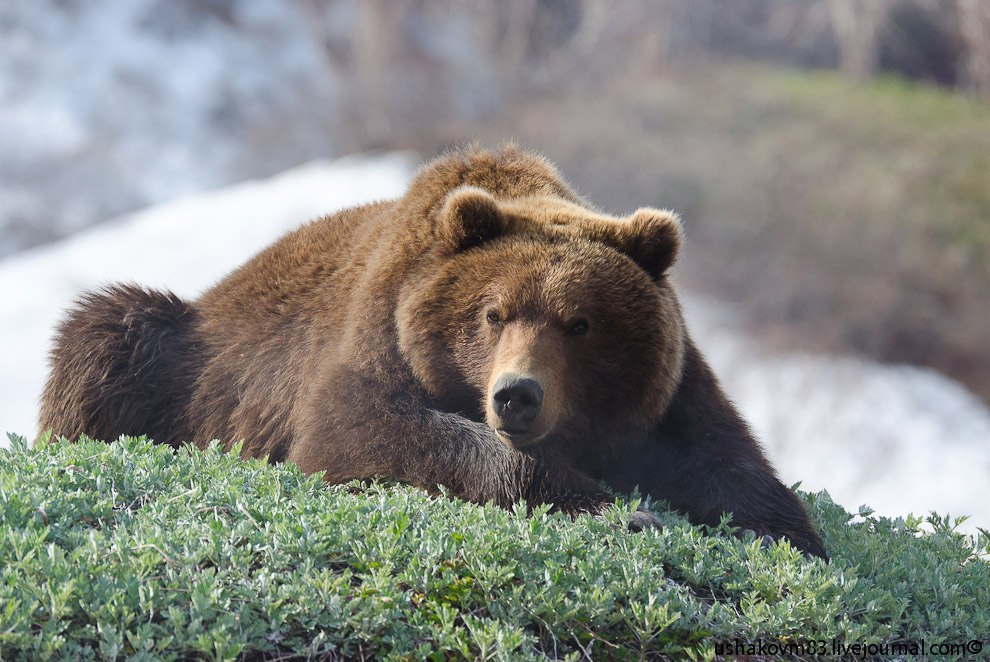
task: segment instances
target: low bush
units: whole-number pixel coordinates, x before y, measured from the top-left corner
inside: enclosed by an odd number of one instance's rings
[[[664,512],[665,529],[631,534],[621,524],[637,501],[619,501],[606,517],[571,520],[538,507],[530,517],[522,504],[512,512],[431,495],[407,486],[373,483],[328,487],[291,465],[242,460],[217,448],[173,450],[130,437],[108,444],[85,439],[75,444],[41,441],[34,448],[16,436],[0,458],[0,659],[73,658],[333,659],[346,658],[440,659],[457,658],[542,659],[699,659],[746,654],[774,657],[907,657],[946,653],[954,658],[977,658],[990,630],[990,538],[984,533],[974,539],[956,532],[946,517],[883,519],[864,509],[853,516],[823,494],[803,494],[832,558],[829,563],[805,558],[783,541],[762,549],[759,540],[740,539],[726,524],[707,532],[672,512]]]

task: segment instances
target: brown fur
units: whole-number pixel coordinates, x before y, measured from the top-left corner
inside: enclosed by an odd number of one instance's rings
[[[72,438],[83,433],[108,440],[123,434],[146,434],[164,443],[244,440],[244,454],[296,462],[306,472],[322,471],[329,482],[384,476],[430,489],[443,485],[465,499],[508,506],[521,499],[571,512],[598,512],[610,499],[597,487],[600,479],[621,490],[639,489],[688,513],[697,522],[714,523],[728,510],[737,525],[790,540],[804,551],[824,557],[822,545],[798,499],[781,484],[685,330],[677,298],[665,274],[676,258],[682,231],[675,215],[645,208],[624,219],[598,213],[581,200],[544,160],[511,147],[495,152],[472,149],[448,155],[420,169],[405,197],[341,212],[302,227],[263,251],[194,303],[133,287],[118,287],[84,297],[59,328],[41,414],[41,428]]]

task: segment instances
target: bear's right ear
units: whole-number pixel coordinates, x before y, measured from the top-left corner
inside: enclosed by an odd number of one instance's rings
[[[507,227],[507,220],[501,211],[495,198],[485,190],[472,186],[462,186],[450,192],[440,213],[437,231],[440,240],[450,252],[459,252],[480,244],[504,233]]]
[[[613,219],[595,223],[591,226],[594,231],[592,236],[622,252],[635,262],[655,280],[662,278],[675,261],[681,245],[683,234],[678,216],[672,212],[649,208],[641,208],[626,219]]]
[[[639,208],[629,219],[624,234],[626,243],[625,252],[649,273],[652,278],[658,279],[664,275],[676,260],[683,240],[683,232],[679,216],[669,211],[650,208]]]

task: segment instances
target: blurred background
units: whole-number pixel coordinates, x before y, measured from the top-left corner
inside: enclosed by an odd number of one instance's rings
[[[138,278],[139,266],[167,248],[166,263],[184,264],[178,256],[211,236],[202,228],[220,220],[183,207],[198,229],[173,217],[177,241],[135,248],[123,258],[113,230],[140,222],[130,212],[251,179],[266,178],[309,161],[369,152],[408,164],[471,140],[496,145],[510,138],[547,155],[594,204],[622,214],[644,205],[674,208],[683,216],[689,244],[674,274],[685,293],[694,332],[789,481],[829,490],[850,508],[866,501],[895,513],[948,509],[990,525],[979,489],[990,476],[990,33],[990,3],[985,0],[518,0],[470,3],[445,0],[135,0],[99,3],[66,0],[0,3],[0,296],[8,300],[0,326],[22,328],[20,339],[3,342],[3,380],[26,380],[0,409],[0,426],[31,437],[35,392],[44,378],[43,355],[19,363],[27,331],[47,342],[52,315],[72,299],[62,288],[51,302],[37,283],[57,270],[75,275],[75,286],[98,282],[108,261],[120,267],[113,278]],[[314,210],[274,196],[263,210],[318,214],[342,199],[332,186],[358,187],[356,178],[320,179],[309,170]],[[237,264],[249,248],[218,232],[207,253],[216,265]],[[87,257],[63,248],[89,236]],[[219,277],[208,269],[191,295]],[[286,216],[281,232],[308,217]]]

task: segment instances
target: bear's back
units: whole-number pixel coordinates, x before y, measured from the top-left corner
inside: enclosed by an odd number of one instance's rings
[[[307,313],[318,299],[325,296],[328,286],[338,291],[360,257],[393,220],[391,210],[396,203],[387,201],[349,209],[317,219],[289,233],[256,255],[217,284],[196,302],[197,307],[209,319],[225,324],[240,320],[249,328],[254,328],[266,318],[285,318]]]

